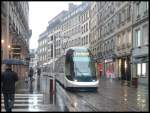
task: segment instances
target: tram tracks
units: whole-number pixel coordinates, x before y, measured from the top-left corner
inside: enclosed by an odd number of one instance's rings
[[[68,94],[70,97],[75,96],[78,100],[78,102],[79,100],[78,105],[79,103],[78,108],[79,106],[78,111],[98,111],[100,110],[93,105],[86,99],[81,95],[77,93],[71,93],[69,92]],[[82,107],[80,110],[81,105]]]

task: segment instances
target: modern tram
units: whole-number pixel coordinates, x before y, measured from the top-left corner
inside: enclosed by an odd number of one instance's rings
[[[69,89],[92,89],[97,90],[99,82],[98,77],[97,79],[96,68],[95,62],[89,49],[84,47],[71,47],[67,49],[66,50],[63,56],[62,56],[55,61],[55,76],[57,81],[66,88]]]

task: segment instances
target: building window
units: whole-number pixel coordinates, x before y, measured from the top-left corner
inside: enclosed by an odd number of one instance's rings
[[[142,46],[141,45],[141,32],[139,28],[136,32],[136,47]]]
[[[120,26],[121,22],[121,13],[119,13],[118,18],[118,22],[120,23],[118,23]]]
[[[143,45],[149,44],[148,43],[148,26],[146,24],[143,28],[143,38],[144,36]]]
[[[140,16],[140,5],[139,1],[136,5],[136,17],[139,18]]]
[[[129,32],[128,30],[128,44],[131,44],[132,40],[132,36],[130,35],[132,35],[130,30]]]
[[[121,44],[121,38],[122,37],[118,36],[118,46],[122,45]]]
[[[86,44],[88,44],[88,34],[86,37]]]
[[[127,9],[127,19],[129,22],[131,15],[131,6],[129,5]]]
[[[86,31],[88,31],[88,23],[86,23]]]
[[[149,2],[146,2],[146,9],[148,13],[149,7]]]

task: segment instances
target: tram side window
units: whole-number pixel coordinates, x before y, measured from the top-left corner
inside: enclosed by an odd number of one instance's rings
[[[65,73],[67,78],[71,80],[73,79],[73,73],[74,75],[73,70],[73,64],[74,66],[73,61],[73,57],[72,59],[73,55],[73,51],[69,52],[66,56],[65,65]]]

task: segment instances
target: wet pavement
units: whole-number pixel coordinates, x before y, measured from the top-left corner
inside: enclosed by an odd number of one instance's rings
[[[56,103],[50,103],[50,97],[48,93],[44,92],[43,92],[42,88],[44,81],[42,81],[42,77],[37,77],[35,74],[33,82],[31,83],[30,81],[26,82],[25,80],[19,80],[16,84],[16,91],[15,98],[14,109],[13,107],[12,111],[17,112],[41,112],[45,111],[43,112],[56,111],[60,111],[60,110]],[[5,111],[4,106],[4,101],[2,93],[1,95],[1,101],[2,99],[1,107],[2,107],[1,111]]]
[[[149,111],[149,101],[148,86],[144,86],[140,85],[136,88],[132,86],[128,86],[124,84],[120,83],[122,82],[118,80],[101,80],[97,92],[85,91],[71,91],[65,90],[62,86],[57,83],[56,84],[56,94],[55,98],[50,96],[50,77],[46,76],[41,76],[40,78],[35,75],[35,76],[31,86],[31,82],[26,82],[23,80],[18,82],[16,85],[15,105],[14,106],[13,111],[23,111],[27,112],[38,111],[36,112],[44,111],[48,112],[48,111],[52,112],[53,111]],[[2,105],[2,111],[6,111],[4,109],[4,105],[2,100],[1,107]],[[3,100],[3,98],[1,95],[2,99]]]
[[[64,90],[63,93],[64,94],[68,95],[68,98],[67,98],[60,93],[60,100],[61,98],[63,102],[62,103],[68,107],[69,111],[149,111],[149,107],[148,109],[149,104],[148,91],[148,85],[147,87],[143,86],[139,86],[138,88],[135,88],[131,86],[123,85],[122,86],[121,81],[111,80],[101,80],[99,87],[97,92],[88,92],[90,91],[84,92],[76,92],[68,91]],[[68,102],[69,100],[70,102],[70,103]],[[62,98],[63,96],[63,100]],[[70,104],[67,104],[68,103]]]

